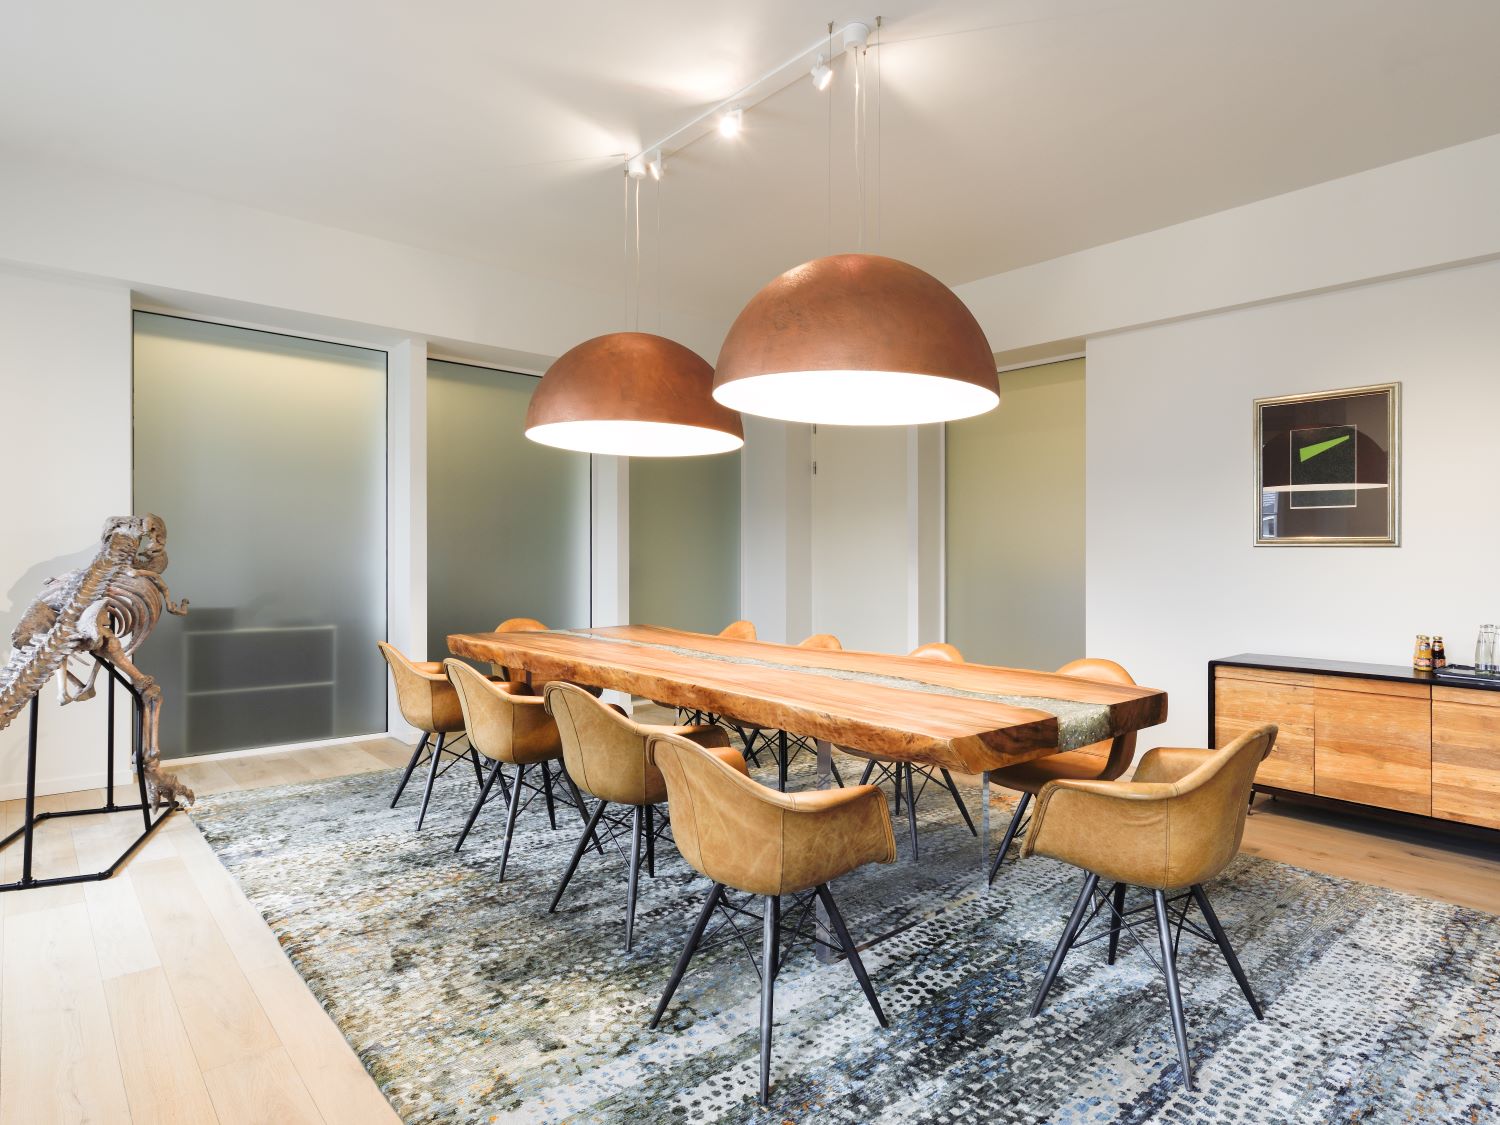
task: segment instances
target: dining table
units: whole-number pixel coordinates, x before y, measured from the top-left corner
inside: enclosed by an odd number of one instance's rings
[[[1121,738],[1166,720],[1168,695],[1160,689],[1045,672],[859,651],[815,649],[757,640],[741,640],[652,625],[450,634],[449,650],[459,657],[498,665],[537,681],[557,679],[625,693],[683,709],[729,717],[739,726],[784,731],[816,743],[818,787],[832,783],[834,746],[846,747],[881,757],[978,776],[981,784],[981,877],[988,869],[991,829],[989,771],[1052,754]]]

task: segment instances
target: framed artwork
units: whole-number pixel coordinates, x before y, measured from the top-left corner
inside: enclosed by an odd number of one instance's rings
[[[1399,382],[1327,392],[1255,400],[1254,432],[1256,468],[1256,545],[1399,546],[1399,446],[1400,386]]]

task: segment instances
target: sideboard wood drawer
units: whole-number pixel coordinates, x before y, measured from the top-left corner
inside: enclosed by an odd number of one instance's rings
[[[1458,689],[1461,693],[1436,688],[1432,708],[1432,816],[1500,829],[1500,693]]]
[[[1420,687],[1420,695],[1349,691],[1318,686],[1315,690],[1315,795],[1423,815],[1432,815],[1431,691],[1423,685],[1403,685],[1370,680],[1382,687]]]

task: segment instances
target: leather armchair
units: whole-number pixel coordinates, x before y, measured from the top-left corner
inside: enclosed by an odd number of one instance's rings
[[[492,681],[462,661],[450,659],[443,666],[458,695],[472,747],[493,763],[454,848],[459,852],[498,779],[508,810],[498,879],[504,880],[515,826],[527,783],[527,770],[539,766],[542,778],[541,787],[531,787],[544,796],[551,828],[556,829],[554,786],[560,779],[566,787],[561,796],[565,802],[573,804],[586,822],[582,797],[561,765],[562,750],[559,732],[541,697],[533,696],[525,684]],[[506,764],[516,767],[512,784],[508,788],[501,769]]]
[[[990,772],[990,780],[1022,793],[989,873],[989,882],[993,883],[1013,841],[1026,824],[1026,813],[1035,794],[1050,781],[1064,779],[1113,780],[1123,775],[1133,760],[1136,747],[1136,733],[1132,732],[1121,737]],[[1128,672],[1115,661],[1096,658],[1086,658],[1072,661],[1058,669],[1058,673],[1083,679],[1130,684],[1136,683]]]
[[[417,825],[418,831],[422,828],[442,757],[446,753],[455,758],[466,755],[448,747],[448,736],[462,734],[465,730],[463,712],[456,693],[441,664],[433,662],[413,662],[388,643],[377,642],[379,650],[389,666],[396,692],[399,709],[407,723],[421,731],[422,735],[405,769],[391,802],[393,809],[435,734],[437,741],[429,756],[430,768]],[[479,759],[471,747],[466,754],[472,758],[477,778],[481,775]]]
[[[1146,754],[1131,781],[1058,779],[1041,787],[1034,819],[1021,854],[1048,856],[1085,869],[1084,885],[1047,969],[1030,1014],[1037,1016],[1066,956],[1087,926],[1086,913],[1097,895],[1095,913],[1106,909],[1109,964],[1114,962],[1121,932],[1141,924],[1131,919],[1146,909],[1154,910],[1156,934],[1185,1086],[1193,1088],[1181,997],[1177,979],[1174,925],[1215,941],[1258,1020],[1263,1012],[1202,885],[1222,872],[1239,850],[1255,770],[1274,745],[1277,727],[1267,724],[1247,732],[1220,750],[1159,748]],[[1127,911],[1124,904],[1127,885],[1149,889],[1152,904]],[[1185,924],[1191,905],[1197,906],[1210,932]],[[1097,893],[1100,877],[1115,882],[1108,897]],[[1167,891],[1184,887],[1188,890],[1168,903]],[[1180,916],[1172,919],[1168,906],[1182,902]]]
[[[554,913],[609,804],[630,807],[631,849],[628,872],[625,949],[631,949],[643,844],[647,872],[654,876],[655,843],[659,834],[655,806],[669,800],[665,780],[646,754],[650,737],[667,731],[701,746],[732,769],[743,772],[746,764],[738,751],[730,747],[727,733],[715,726],[666,727],[637,723],[618,708],[603,703],[582,687],[554,680],[546,686],[545,707],[557,722],[566,772],[581,789],[599,799],[548,909]]]
[[[812,891],[824,907],[839,944],[881,1026],[889,1025],[829,887],[831,881],[865,864],[894,862],[895,844],[886,799],[875,785],[792,794],[769,790],[680,734],[658,733],[650,739],[649,754],[665,780],[674,815],[674,838],[686,862],[715,881],[649,1025],[657,1027],[716,909],[745,913],[725,899],[730,889],[762,898],[760,1102],[768,1103],[775,978],[780,964],[781,897]]]

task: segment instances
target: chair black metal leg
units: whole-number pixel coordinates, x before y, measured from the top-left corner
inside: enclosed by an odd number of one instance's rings
[[[394,808],[398,802],[406,785],[420,760],[421,756],[428,746],[431,736],[429,732],[423,732],[422,736],[413,753],[406,767],[392,799],[390,807]]]
[[[841,947],[881,1027],[889,1027],[889,1023],[878,1000],[869,977],[827,883],[817,886],[816,891],[829,917]]]
[[[1123,924],[1123,914],[1126,889],[1125,884],[1116,882],[1111,890],[1112,912],[1110,923],[1110,935],[1108,941],[1107,963],[1113,965],[1116,961],[1120,935]]]
[[[941,770],[942,778],[972,835],[977,836],[977,830],[949,770],[945,768]]]
[[[1029,1013],[1033,1018],[1040,1013],[1046,997],[1056,978],[1066,955],[1077,936],[1076,932],[1081,926],[1099,877],[1090,871],[1086,876],[1081,890],[1069,919],[1055,949],[1046,971],[1040,988]]]
[[[1257,1019],[1263,1019],[1263,1012],[1244,971],[1214,910],[1210,904],[1207,896],[1201,885],[1193,885],[1191,892],[1232,973],[1240,987]]]
[[[557,827],[552,787],[552,777],[549,763],[544,760],[541,764],[544,799],[551,829],[555,831]]]
[[[562,774],[568,784],[575,806],[587,829],[592,824],[581,793],[565,767],[562,768]],[[595,833],[592,840],[600,855],[605,855],[602,843]]]
[[[645,809],[645,833],[646,865],[648,874],[654,878],[655,874],[654,864],[655,822],[654,806],[647,805]]]
[[[490,792],[501,772],[502,763],[497,759],[493,764],[490,773],[483,783],[479,794],[472,808],[454,849],[455,853],[460,851],[490,793]]]
[[[499,873],[499,881],[504,879],[515,826],[523,794],[525,765],[518,765],[511,794]]]
[[[417,824],[417,831],[421,830],[429,804],[443,751],[445,739],[445,735],[440,733],[435,747],[431,753],[429,775],[425,787],[423,800]]]
[[[912,850],[912,858],[915,863],[919,858],[918,835],[916,812],[916,803],[913,785],[913,769],[909,763],[904,763],[903,769],[907,806],[908,827]]]
[[[894,815],[900,817],[903,802],[902,779],[902,765],[899,761],[891,764],[890,769],[894,771],[892,774],[894,798]]]
[[[649,1025],[653,1029],[657,1027],[686,971],[709,922],[725,891],[724,884],[715,883],[700,913],[683,951],[678,960]]]
[[[989,874],[989,883],[992,884],[1017,833],[1025,812],[1031,799],[1031,793],[1023,793],[1012,816]]]
[[[631,848],[627,890],[627,909],[625,947],[626,952],[631,951],[633,940],[633,929],[636,909],[638,885],[642,855],[643,806],[633,806],[632,817]]]
[[[1194,1089],[1188,1049],[1184,1014],[1176,968],[1170,920],[1164,891],[1154,889],[1153,894],[1157,926],[1174,1036],[1179,1054],[1185,1088]]]
[[[784,731],[779,731],[777,735],[776,753],[777,765],[777,786],[779,791],[785,792],[786,788],[788,767],[788,734]]]
[[[482,786],[485,779],[483,773],[479,755],[477,750],[471,746],[469,753],[476,775],[476,781]]]
[[[830,758],[830,770],[835,781],[839,788],[844,788],[845,784],[843,781],[836,762]]]
[[[777,934],[779,925],[777,896],[764,896],[763,913],[760,1032],[760,1077],[759,1100],[762,1106],[769,1105],[771,1046],[774,1015],[774,989],[778,956]]]
[[[862,785],[869,783],[869,779],[875,767],[875,760],[868,760],[862,773],[859,784]]]
[[[576,870],[583,854],[587,849],[591,838],[597,847],[599,843],[596,833],[596,828],[608,803],[601,799],[594,811],[586,820],[584,829],[560,883],[548,908],[549,914],[556,911],[565,890]]]

